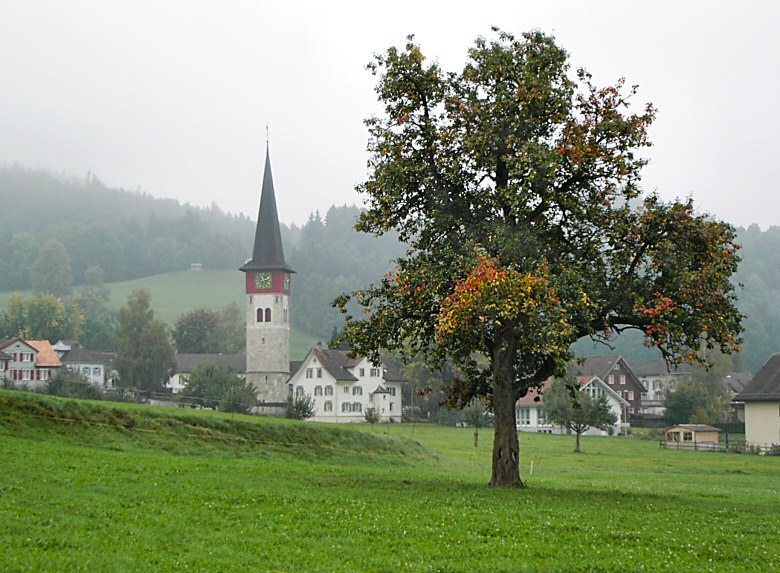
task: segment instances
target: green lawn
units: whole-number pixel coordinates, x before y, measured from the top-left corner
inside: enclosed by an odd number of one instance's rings
[[[583,438],[583,454],[572,454],[573,437],[521,434],[522,470],[529,487],[523,490],[488,490],[491,432],[482,430],[479,448],[474,448],[472,430],[418,425],[334,426],[214,413],[47,399],[0,391],[0,571],[772,571],[780,569],[780,458],[661,450],[656,442],[631,438]]]

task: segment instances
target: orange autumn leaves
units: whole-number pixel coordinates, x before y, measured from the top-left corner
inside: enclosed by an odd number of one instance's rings
[[[542,265],[533,272],[522,272],[502,266],[498,260],[483,255],[471,272],[456,284],[453,292],[442,302],[436,326],[437,343],[445,345],[454,338],[470,337],[490,338],[497,328],[523,333],[523,353],[542,353],[553,354],[566,353],[575,333],[574,327],[568,321],[569,310],[565,308],[550,280],[546,266]],[[581,303],[587,303],[587,297],[581,296]]]

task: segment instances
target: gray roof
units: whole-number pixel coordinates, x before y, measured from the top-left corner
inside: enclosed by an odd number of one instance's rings
[[[322,365],[336,380],[353,382],[359,380],[347,368],[354,368],[362,359],[362,357],[349,357],[350,349],[329,349],[313,348],[312,351]],[[384,355],[380,355],[383,378],[386,382],[401,382],[405,381],[395,364]]]
[[[726,375],[723,381],[727,388],[733,392],[741,392],[753,378],[752,372],[731,372]]]
[[[680,427],[691,430],[697,432],[720,432],[721,429],[711,426],[703,424],[677,424],[672,427]]]
[[[245,272],[271,270],[283,270],[289,272],[295,272],[285,263],[275,196],[269,150],[267,149],[257,224],[252,259],[242,266],[240,270]]]
[[[780,401],[780,354],[776,354],[769,358],[756,375],[734,399],[738,401],[750,402],[753,401]]]
[[[620,358],[620,356],[614,356],[594,356],[586,358],[584,362],[580,365],[578,367],[579,374],[586,375],[597,376],[604,379],[612,369],[614,365]]]
[[[691,367],[689,363],[684,363],[677,365],[668,365],[666,361],[662,358],[660,358],[641,365],[632,369],[637,376],[649,377],[650,376],[661,376],[670,374],[675,375],[687,375],[691,373]]]
[[[70,347],[72,348],[61,355],[60,361],[64,364],[82,364],[86,363],[91,364],[109,364],[113,359],[113,354],[93,352],[86,349],[77,344]]]
[[[196,368],[201,365],[206,364],[221,366],[227,366],[237,373],[246,373],[246,354],[225,354],[205,353],[201,354],[189,353],[179,353],[175,355],[176,363],[176,367],[175,371],[178,373],[191,373]]]

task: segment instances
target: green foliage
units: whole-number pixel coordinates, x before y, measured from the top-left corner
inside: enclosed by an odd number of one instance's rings
[[[379,411],[375,408],[371,407],[372,408],[367,408],[364,412],[364,418],[366,422],[372,425],[380,421],[380,415]]]
[[[116,340],[116,366],[121,387],[146,392],[161,392],[174,366],[174,353],[166,326],[154,318],[154,313],[150,307],[150,296],[146,291],[139,289],[129,296],[127,306],[119,310]]]
[[[69,255],[64,245],[55,239],[48,239],[41,247],[32,268],[32,287],[35,292],[52,294],[60,297],[64,297],[70,294],[73,278]]]
[[[82,332],[84,318],[77,304],[71,300],[64,300],[49,293],[39,293],[25,301],[20,294],[14,293],[8,300],[7,308],[0,323],[0,336],[13,337],[54,342],[60,339],[77,339]]]
[[[314,416],[315,405],[314,398],[305,394],[299,394],[293,397],[289,397],[287,401],[287,406],[285,414],[286,418],[297,420],[305,420]]]
[[[85,376],[79,372],[68,368],[63,367],[58,371],[56,375],[47,382],[46,387],[46,393],[51,395],[72,398],[78,398],[99,400],[103,398],[101,389],[91,384]]]
[[[626,89],[622,80],[613,86],[597,87],[583,69],[572,82],[566,52],[540,31],[517,38],[498,30],[493,40],[478,38],[469,52],[469,61],[460,73],[448,73],[426,60],[411,36],[404,49],[390,48],[369,66],[378,79],[376,89],[384,114],[369,119],[369,179],[357,188],[366,198],[367,209],[359,218],[357,229],[378,235],[393,230],[411,247],[381,282],[335,301],[348,317],[344,335],[354,350],[375,359],[383,346],[412,358],[422,351],[429,365],[441,368],[448,359],[464,376],[453,379],[448,388],[450,405],[462,405],[479,396],[490,402],[497,428],[491,485],[519,486],[519,449],[515,428],[515,401],[531,388],[538,387],[552,374],[564,375],[571,344],[583,337],[602,339],[627,328],[643,332],[646,341],[674,361],[697,359],[692,351],[702,344],[731,353],[740,342],[740,315],[730,279],[738,264],[733,227],[696,212],[692,201],[664,203],[655,195],[641,195],[640,176],[655,110],[649,105],[636,114],[629,108],[636,88]],[[366,312],[356,319],[348,304],[355,302]]]
[[[580,452],[580,436],[590,428],[594,427],[606,431],[611,431],[617,421],[617,417],[611,410],[605,396],[591,397],[586,391],[579,389],[575,380],[556,379],[548,390],[544,391],[544,409],[547,419],[555,425],[563,426],[575,434],[576,438],[575,452]]]
[[[197,405],[225,412],[249,413],[257,405],[257,395],[253,387],[228,367],[210,364],[201,364],[191,373],[180,396],[181,400],[189,402],[193,401]]]
[[[663,402],[666,422],[670,424],[683,423],[697,423],[714,424],[717,419],[717,413],[712,410],[706,387],[700,381],[687,380],[681,380],[673,390],[666,392]]]
[[[173,340],[179,353],[208,353],[221,352],[218,348],[218,333],[219,313],[205,308],[200,308],[181,315],[177,321],[173,331]]]
[[[108,304],[110,293],[109,289],[100,282],[91,283],[84,288],[75,300],[78,307],[84,318],[82,332],[79,339],[83,347],[99,351],[109,351],[113,349],[117,325],[117,313],[109,308]],[[99,280],[99,275],[94,273],[92,280]],[[100,270],[95,267],[91,267],[95,273]]]

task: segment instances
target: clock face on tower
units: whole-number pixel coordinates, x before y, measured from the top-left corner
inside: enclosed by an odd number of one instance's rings
[[[255,276],[255,285],[257,289],[270,289],[272,286],[272,274],[269,272],[258,272]]]

